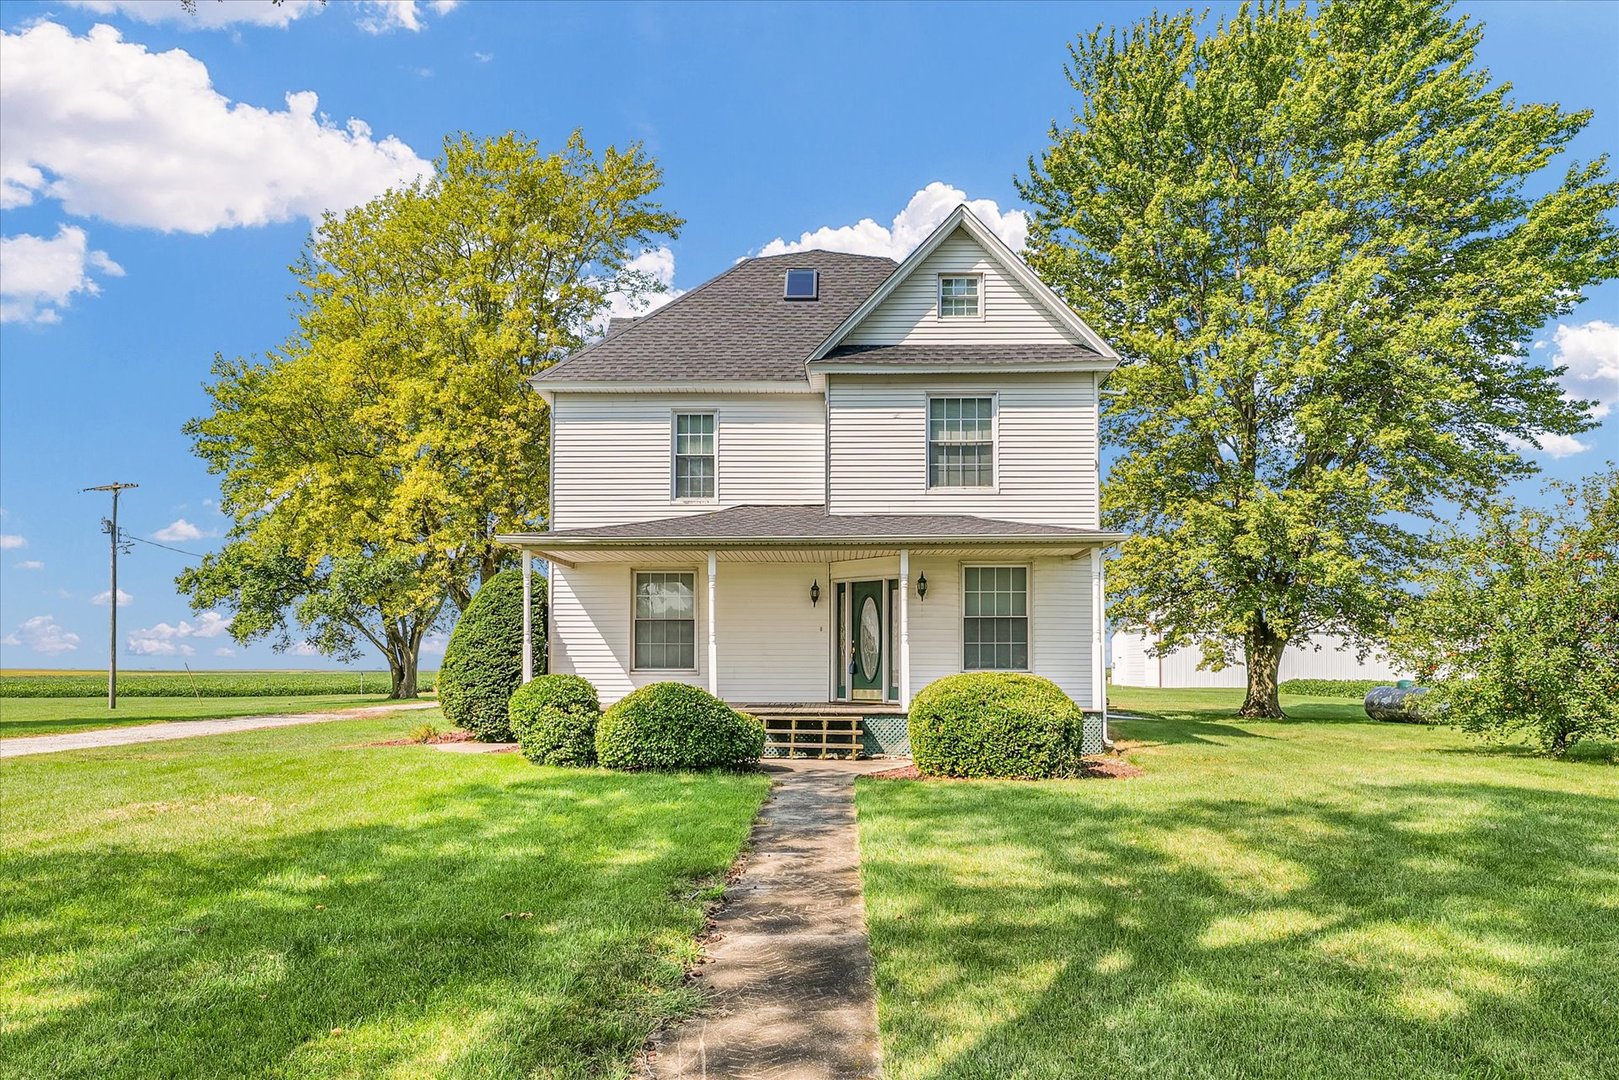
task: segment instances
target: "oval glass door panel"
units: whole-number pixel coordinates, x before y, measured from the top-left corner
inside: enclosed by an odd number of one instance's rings
[[[862,675],[869,681],[877,677],[881,655],[881,615],[876,599],[868,595],[862,605],[859,622],[859,655]]]

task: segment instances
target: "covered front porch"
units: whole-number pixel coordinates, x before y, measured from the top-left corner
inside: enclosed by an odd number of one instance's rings
[[[1117,538],[1112,534],[953,515],[829,515],[819,506],[744,507],[620,526],[501,536],[525,561],[544,559],[551,590],[546,638],[549,670],[581,675],[596,685],[605,706],[642,685],[670,679],[689,682],[755,714],[903,716],[917,690],[941,676],[978,669],[1031,671],[1053,679],[1085,708],[1104,708],[1101,621],[1102,548]]]

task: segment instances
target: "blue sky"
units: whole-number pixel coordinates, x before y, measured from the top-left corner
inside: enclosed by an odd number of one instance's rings
[[[320,208],[356,203],[432,158],[446,132],[520,130],[554,147],[578,126],[596,146],[640,140],[665,168],[664,203],[689,220],[680,239],[645,263],[685,290],[751,253],[816,232],[841,247],[898,254],[964,194],[1011,241],[1021,235],[1013,177],[1073,104],[1062,70],[1067,42],[1097,24],[1125,24],[1150,14],[1152,4],[724,6],[404,2],[317,4],[201,1],[198,17],[183,16],[177,0],[9,3],[1,7],[0,187],[4,321],[0,330],[0,667],[93,667],[105,663],[106,499],[77,489],[117,479],[141,484],[123,500],[122,524],[137,536],[195,553],[211,549],[226,524],[209,502],[217,490],[179,429],[206,406],[201,389],[213,354],[256,354],[288,335],[289,265]],[[1598,3],[1469,3],[1459,8],[1486,21],[1482,60],[1523,99],[1597,110],[1571,152],[1582,160],[1619,149],[1619,5]],[[195,615],[171,585],[186,556],[141,544],[122,563],[121,647],[125,667],[331,666],[328,660],[235,646],[218,616]],[[1609,284],[1540,337],[1536,357],[1560,357],[1592,375],[1580,388],[1619,398],[1619,286]],[[1619,455],[1618,418],[1556,455],[1537,453],[1549,476],[1574,478]]]

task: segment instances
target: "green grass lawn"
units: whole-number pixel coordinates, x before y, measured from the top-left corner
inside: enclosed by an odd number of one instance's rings
[[[108,711],[105,696],[88,698],[25,697],[0,697],[0,738],[68,733],[176,720],[207,719],[314,712],[388,704],[385,695],[354,695],[237,697],[138,697],[120,698],[117,710]]]
[[[1413,1078],[1530,1076],[1573,1080],[1617,1075],[1619,1028],[1619,773],[1611,744],[1560,762],[1478,745],[1447,729],[1370,723],[1352,700],[1283,700],[1298,722],[1235,721],[1238,691],[1118,691],[1112,701],[1147,717],[1113,726],[1145,777],[1038,784],[859,781],[858,801],[866,902],[876,960],[886,1072],[892,1080],[1075,1077]]]
[[[31,758],[0,765],[0,1077],[619,1077],[656,1022],[691,1010],[696,992],[681,987],[681,960],[692,957],[702,906],[743,842],[767,784],[761,776],[636,776],[536,767],[515,754],[462,756],[416,746],[374,747],[425,718],[412,714]]]

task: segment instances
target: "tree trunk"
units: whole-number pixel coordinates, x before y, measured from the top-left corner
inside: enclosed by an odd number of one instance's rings
[[[412,647],[410,641],[390,630],[388,638],[388,653],[391,680],[390,699],[415,699],[418,695],[418,657],[416,649]]]
[[[1279,704],[1279,668],[1286,640],[1272,631],[1262,620],[1245,635],[1245,655],[1248,682],[1246,698],[1240,710],[1240,715],[1249,718],[1279,719],[1286,717]]]

